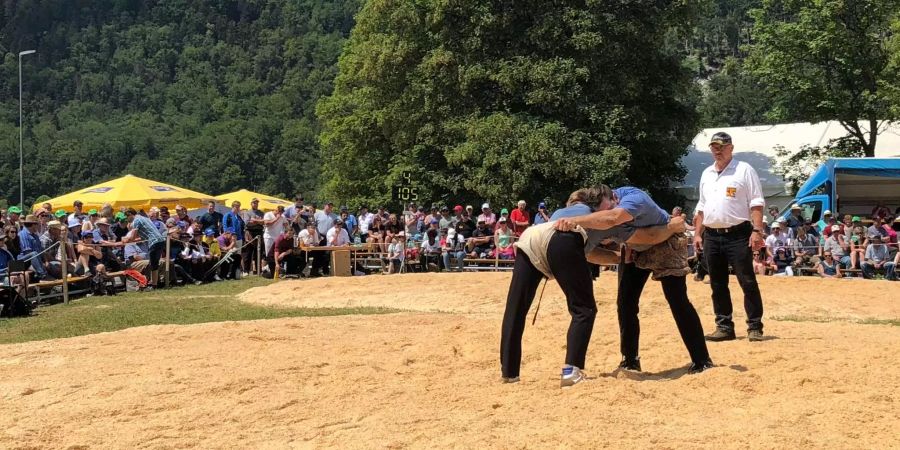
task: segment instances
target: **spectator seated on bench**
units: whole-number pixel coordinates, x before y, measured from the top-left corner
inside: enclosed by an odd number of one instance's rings
[[[864,260],[861,264],[864,278],[869,279],[873,278],[877,272],[882,272],[887,280],[893,280],[894,277],[895,267],[893,260],[889,259],[889,254],[888,247],[882,243],[882,236],[879,234],[871,234],[869,237],[870,244],[867,246]]]

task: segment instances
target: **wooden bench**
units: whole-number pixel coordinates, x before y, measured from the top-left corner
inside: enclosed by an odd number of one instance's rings
[[[36,283],[29,284],[29,291],[34,287],[35,298],[38,303],[44,300],[61,297],[63,294],[61,290],[58,292],[51,292],[52,288],[61,286],[67,282],[70,286],[89,279],[91,277],[85,276],[69,276],[66,281],[62,280],[45,281]],[[69,289],[69,295],[76,295],[89,292],[89,287],[86,288],[74,289],[75,290]],[[51,291],[45,294],[40,291],[43,289],[49,289]],[[30,297],[30,292],[27,291],[25,295]]]
[[[464,270],[475,271],[499,271],[512,270],[515,261],[511,259],[487,258],[464,258]]]

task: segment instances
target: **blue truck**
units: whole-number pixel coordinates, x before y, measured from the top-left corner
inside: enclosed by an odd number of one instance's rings
[[[793,201],[783,209],[785,215],[790,214],[790,207],[797,203],[802,209],[801,216],[815,223],[821,219],[824,211],[829,210],[836,214],[848,214],[868,218],[876,204],[881,203],[890,207],[892,212],[900,205],[900,157],[896,158],[837,158],[829,159],[820,166],[799,189]]]

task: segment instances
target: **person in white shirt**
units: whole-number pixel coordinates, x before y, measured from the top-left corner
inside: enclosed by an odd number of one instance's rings
[[[405,258],[405,243],[406,237],[404,232],[402,232],[392,238],[391,243],[388,248],[389,273],[392,274],[397,273],[402,265]]]
[[[319,276],[320,270],[327,262],[326,252],[320,251],[304,251],[301,257],[300,270],[301,272],[306,268],[308,259],[314,260],[309,268],[309,276]],[[317,231],[316,224],[313,220],[306,223],[306,228],[297,235],[297,245],[302,248],[319,246],[321,242],[321,238]]]
[[[374,214],[370,213],[367,206],[362,206],[359,211],[359,214],[357,215],[359,231],[361,236],[361,242],[367,242],[368,239],[369,229],[370,226],[374,217]]]
[[[777,248],[785,248],[786,251],[792,244],[792,240],[784,233],[782,224],[779,220],[772,224],[771,229],[772,233],[765,240],[766,249],[769,257],[773,257]]]
[[[326,239],[328,246],[336,247],[347,246],[350,244],[350,240],[348,232],[344,228],[343,220],[337,219],[334,223],[333,227],[327,232]]]
[[[719,131],[712,136],[709,146],[715,163],[702,172],[699,189],[700,194],[694,219],[695,234],[693,238],[695,249],[703,253],[709,272],[713,305],[716,318],[716,330],[706,337],[711,341],[735,340],[734,323],[732,319],[733,308],[729,288],[729,265],[733,268],[745,297],[744,302],[747,318],[749,341],[763,341],[763,308],[761,296],[753,268],[753,253],[763,247],[763,212],[765,202],[757,173],[748,163],[733,159],[733,146],[731,136]]]
[[[268,212],[264,215],[263,220],[264,229],[263,238],[265,246],[265,254],[267,255],[277,237],[281,235],[288,223],[287,219],[283,216],[284,212],[284,206],[277,206],[276,210]]]
[[[482,221],[486,224],[493,229],[496,223],[497,219],[496,214],[493,213],[488,202],[482,205],[482,213],[477,218],[478,221]]]
[[[315,212],[314,219],[317,224],[317,229],[320,236],[325,237],[332,228],[335,222],[338,218],[333,212],[333,204],[329,202],[325,204],[324,209]]]

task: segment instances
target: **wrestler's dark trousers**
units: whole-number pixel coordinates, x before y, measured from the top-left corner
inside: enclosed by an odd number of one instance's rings
[[[640,328],[638,313],[641,294],[651,271],[639,268],[633,263],[621,263],[619,267],[619,286],[617,300],[617,308],[620,331],[620,347],[622,355],[632,359],[638,356]],[[665,297],[668,303],[681,337],[687,348],[692,362],[700,364],[708,360],[709,356],[700,319],[695,309],[690,302],[687,293],[685,276],[667,276],[660,279]]]
[[[567,347],[566,364],[583,368],[597,310],[594,297],[590,269],[585,258],[583,237],[579,234],[558,232],[551,238],[547,252],[549,268],[566,296],[569,311],[572,317],[567,336]],[[543,277],[542,273],[536,269],[524,252],[518,250],[513,271],[501,332],[501,358],[502,376],[512,378],[519,377],[522,349],[522,337],[528,313],[538,286]]]

